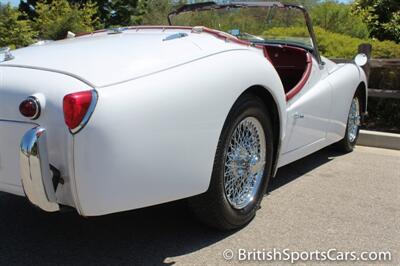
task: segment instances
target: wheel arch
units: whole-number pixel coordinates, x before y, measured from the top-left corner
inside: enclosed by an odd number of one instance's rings
[[[263,86],[259,85],[253,85],[245,90],[238,98],[238,99],[247,94],[251,94],[256,96],[260,98],[264,103],[271,116],[273,127],[273,131],[274,137],[273,141],[274,145],[273,164],[271,172],[272,176],[275,176],[277,171],[277,165],[279,157],[281,145],[281,136],[282,132],[281,125],[281,120],[282,122],[281,115],[282,115],[279,110],[277,103],[273,95],[268,89]]]
[[[368,90],[366,85],[364,81],[360,82],[356,90],[356,94],[358,94],[361,98],[361,110],[364,117],[367,113],[367,104]]]

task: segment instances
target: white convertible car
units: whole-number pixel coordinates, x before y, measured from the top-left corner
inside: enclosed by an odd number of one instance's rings
[[[367,60],[361,53],[352,64],[336,64],[320,55],[310,19],[305,9],[300,6],[271,2],[217,4],[209,2],[183,6],[169,15],[170,26],[140,26],[103,30],[52,42],[45,42],[12,51],[6,48],[0,49],[0,191],[28,197],[31,203],[48,212],[57,211],[66,206],[74,207],[81,216],[95,216],[140,208],[185,198],[201,220],[220,229],[233,229],[247,224],[255,215],[271,177],[275,176],[277,169],[334,143],[345,152],[351,151],[356,143],[362,118],[366,112],[367,98],[367,83],[365,74],[361,67]],[[281,16],[279,12],[300,13],[309,37],[268,35],[268,25],[276,28],[299,22],[293,15]],[[248,32],[256,20],[264,26],[256,35]],[[215,21],[225,16],[224,22]]]

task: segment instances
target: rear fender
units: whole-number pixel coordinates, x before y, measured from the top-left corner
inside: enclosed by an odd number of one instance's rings
[[[149,206],[196,195],[204,192],[208,189],[217,145],[225,120],[232,106],[245,90],[255,85],[263,88],[274,97],[279,110],[281,139],[284,133],[286,103],[282,84],[275,70],[262,55],[250,50],[235,50],[214,55],[138,79],[108,87],[98,89],[99,101],[88,125],[75,136],[74,160],[77,191],[83,214],[87,216],[99,215]]]

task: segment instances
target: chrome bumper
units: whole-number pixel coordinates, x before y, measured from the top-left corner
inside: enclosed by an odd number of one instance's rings
[[[22,182],[22,184],[25,194],[31,203],[46,211],[51,212],[59,211],[60,207],[56,200],[55,190],[53,185],[52,178],[53,174],[51,173],[47,150],[46,129],[39,127],[35,127],[30,130],[23,136],[20,147],[20,167]]]

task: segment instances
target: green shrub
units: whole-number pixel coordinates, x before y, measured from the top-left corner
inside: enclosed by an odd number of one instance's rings
[[[29,45],[34,42],[34,39],[37,33],[33,31],[29,24],[29,21],[25,19],[21,13],[17,9],[13,8],[9,5],[2,5],[0,2],[0,47],[8,46],[12,48],[16,48],[25,46]]]
[[[369,31],[367,25],[362,21],[361,17],[356,15],[352,14],[352,10],[351,5],[337,2],[336,0],[324,0],[326,1],[321,1],[317,4],[313,5],[310,11],[310,15],[312,19],[314,26],[318,26],[328,31],[347,35],[358,38],[369,38]]]
[[[400,44],[396,44],[395,42],[391,41],[383,41],[373,40],[369,42],[371,43],[373,48],[372,55],[375,58],[400,58]]]
[[[317,37],[318,47],[322,55],[323,55],[329,58],[345,58],[350,59],[354,57],[358,50],[358,46],[362,43],[371,43],[373,47],[372,52],[372,57],[377,58],[400,58],[400,44],[390,41],[381,41],[369,39],[360,39],[337,33],[327,31],[319,27],[314,28]],[[277,28],[272,28],[264,32],[263,35],[265,38],[272,37],[286,36],[301,37],[309,37],[308,32],[305,28],[297,27],[275,27]]]
[[[54,0],[49,4],[44,0],[39,0],[36,5],[36,17],[33,24],[35,28],[39,33],[39,37],[42,39],[47,39],[56,40],[65,38],[69,30],[76,33],[92,31],[98,23],[98,18],[94,18],[97,12],[97,8],[96,4],[89,1],[86,3],[81,5],[71,4],[66,0]]]

